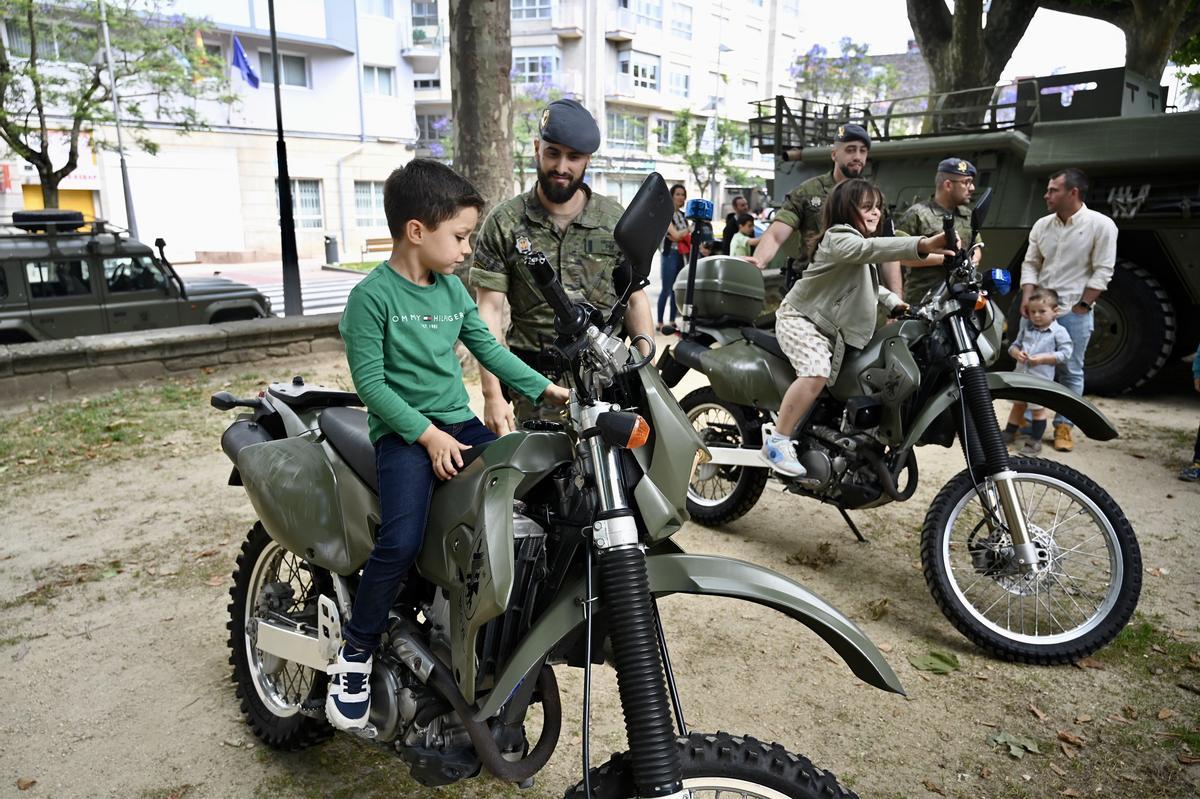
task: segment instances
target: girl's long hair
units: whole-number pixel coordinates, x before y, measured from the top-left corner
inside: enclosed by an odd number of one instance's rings
[[[886,208],[884,195],[876,185],[865,179],[855,178],[846,180],[836,186],[825,202],[822,211],[822,236],[830,227],[840,224],[850,225],[861,232],[859,207],[868,196],[872,197],[881,208]],[[882,227],[881,223],[873,234],[863,234],[869,236],[878,235]]]

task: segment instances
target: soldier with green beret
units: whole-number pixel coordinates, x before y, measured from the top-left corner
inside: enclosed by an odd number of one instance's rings
[[[872,140],[865,128],[856,124],[844,124],[837,129],[831,154],[833,165],[831,171],[803,182],[787,195],[782,206],[777,210],[771,225],[761,238],[752,259],[760,268],[765,268],[781,249],[789,256],[794,278],[798,278],[812,257],[821,236],[821,216],[823,204],[835,186],[847,179],[863,177]],[[895,261],[880,265],[880,281],[890,289],[898,293],[900,289],[900,267]]]
[[[539,138],[534,142],[537,182],[530,191],[499,204],[491,212],[479,231],[469,275],[481,316],[495,336],[517,356],[552,379],[559,380],[546,347],[554,338],[554,315],[517,250],[518,241],[526,240],[550,259],[569,298],[589,302],[607,314],[618,300],[612,277],[619,253],[612,233],[623,211],[620,203],[592,191],[583,181],[591,156],[600,145],[600,132],[594,117],[574,99],[560,99],[543,108],[539,126]],[[485,405],[483,422],[499,436],[515,429],[514,414],[495,376],[480,368]],[[627,335],[654,336],[650,304],[642,290],[633,293],[623,320]],[[516,397],[516,418],[561,418],[562,408],[536,408]],[[502,320],[505,298],[511,309],[511,325],[504,331]]]
[[[943,230],[943,217],[947,212],[953,215],[956,232],[964,244],[970,240],[970,202],[975,187],[976,169],[970,162],[960,158],[946,158],[938,164],[935,182],[935,191],[931,199],[911,205],[900,217],[896,224],[897,232],[915,236],[933,235]],[[904,261],[903,301],[911,305],[919,303],[929,291],[940,285],[945,280],[941,256],[934,255],[917,261]],[[974,258],[977,263],[982,252],[976,251]]]

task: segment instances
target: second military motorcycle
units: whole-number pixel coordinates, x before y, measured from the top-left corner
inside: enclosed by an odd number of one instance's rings
[[[607,320],[594,308],[568,299],[547,259],[524,243],[525,263],[556,314],[556,353],[569,365],[570,417],[561,423],[538,421],[469,452],[465,468],[435,489],[418,564],[390,614],[389,628],[372,662],[370,725],[356,735],[398,756],[422,785],[446,785],[484,772],[526,787],[553,753],[561,729],[561,703],[553,665],[583,668],[583,780],[567,793],[576,797],[683,799],[694,795],[767,799],[853,797],[833,776],[780,746],[737,735],[689,730],[658,611],[658,599],[673,594],[717,595],[765,605],[810,628],[836,651],[858,678],[880,689],[901,693],[901,685],[877,648],[851,621],[797,583],[764,568],[732,559],[684,553],[671,539],[687,519],[686,496],[690,476],[709,456],[694,428],[650,362],[613,334],[633,291],[643,285],[673,209],[663,178],[653,173],[635,196],[613,234],[623,256],[614,281],[623,297]],[[355,394],[305,384],[299,377],[246,399],[219,392],[211,400],[218,409],[247,408],[222,436],[222,447],[235,464],[230,484],[243,485],[259,518],[244,543],[233,578],[229,623],[233,673],[242,710],[255,735],[271,747],[288,750],[315,745],[335,733],[323,716],[328,676],[379,521],[378,485],[366,417]],[[607,660],[615,670],[629,748],[595,770],[589,768],[590,669]],[[540,705],[541,731],[535,744],[526,739],[526,716]]]
[[[787,491],[835,506],[862,541],[847,512],[910,499],[918,486],[917,446],[960,443],[967,467],[941,488],[926,515],[920,542],[924,577],[939,608],[961,633],[992,655],[1015,661],[1048,664],[1074,662],[1105,646],[1127,624],[1137,604],[1142,579],[1140,550],[1131,525],[1111,495],[1082,473],[1050,460],[1009,456],[993,409],[993,399],[1027,400],[1065,413],[1093,440],[1116,438],[1116,429],[1092,404],[1054,383],[1029,374],[985,371],[1000,353],[1003,319],[986,296],[970,243],[945,263],[945,283],[898,321],[879,328],[861,352],[847,350],[840,370],[794,434],[797,457],[808,473],[801,479],[774,474],[760,454],[763,425],[774,423],[784,394],[796,375],[772,331],[752,326],[762,309],[763,281],[758,268],[743,260],[717,257],[694,261],[675,283],[686,325],[681,340],[658,362],[668,385],[675,386],[690,369],[704,374],[710,385],[691,392],[680,402],[713,456],[693,474],[686,505],[694,521],[721,526],[750,512],[770,479],[780,480]],[[982,196],[971,218],[977,233],[989,205],[990,190]],[[947,217],[946,240],[955,241],[952,218]]]

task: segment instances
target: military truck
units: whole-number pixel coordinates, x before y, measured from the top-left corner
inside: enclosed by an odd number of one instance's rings
[[[1008,268],[1017,284],[1031,225],[1046,213],[1043,195],[1049,174],[1064,167],[1080,167],[1090,176],[1086,205],[1110,216],[1118,226],[1118,264],[1107,291],[1095,306],[1095,330],[1086,355],[1086,390],[1099,394],[1129,391],[1151,379],[1175,355],[1178,359],[1196,350],[1200,327],[1200,112],[1175,112],[1165,107],[1166,89],[1122,67],[1026,79],[1013,84],[924,97],[897,98],[864,106],[839,105],[781,96],[758,102],[750,127],[753,146],[776,157],[776,171],[768,192],[777,204],[798,183],[831,168],[830,151],[836,127],[851,121],[867,127],[873,139],[867,175],[881,186],[895,214],[932,195],[936,163],[952,155],[972,161],[979,171],[976,196],[989,186],[995,191],[985,231],[985,266]],[[999,299],[1014,330],[1016,317],[1015,293]]]
[[[85,220],[79,212],[54,209],[13,213],[12,223],[0,223],[0,344],[7,344],[194,324],[213,323],[270,316],[271,300],[250,286],[222,278],[183,281],[165,258],[163,239],[157,239],[158,257],[150,248],[104,220]]]

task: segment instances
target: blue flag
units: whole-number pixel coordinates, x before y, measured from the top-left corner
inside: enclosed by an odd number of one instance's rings
[[[233,47],[232,64],[241,74],[243,78],[252,88],[257,89],[260,83],[259,77],[254,70],[249,61],[245,51],[236,34],[233,37]]]

